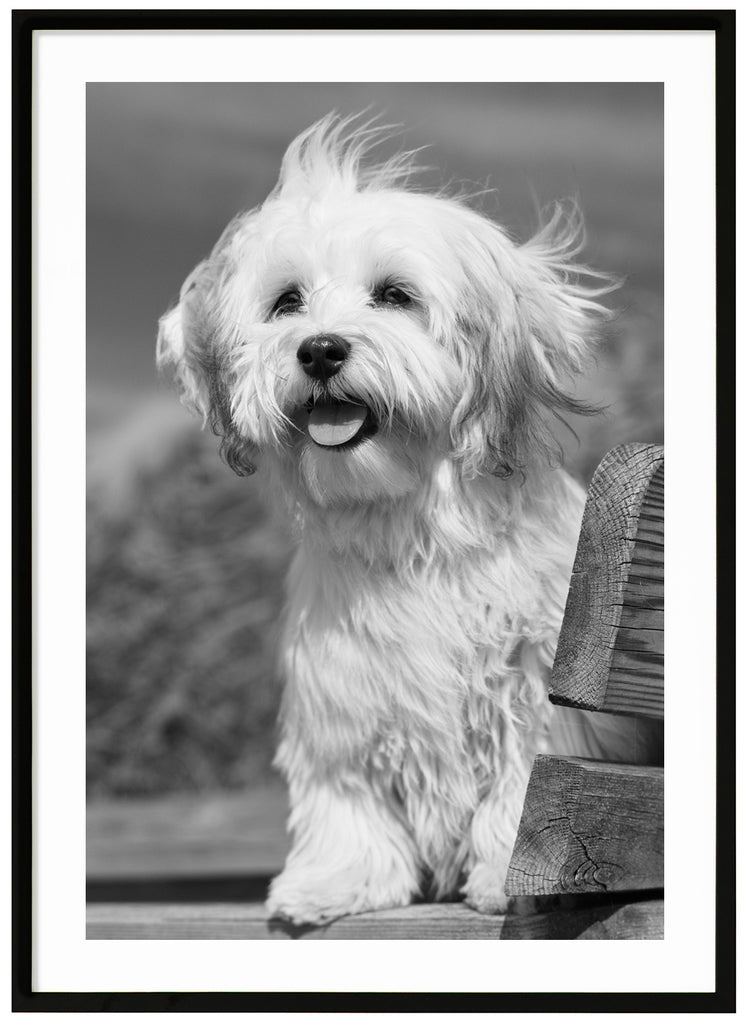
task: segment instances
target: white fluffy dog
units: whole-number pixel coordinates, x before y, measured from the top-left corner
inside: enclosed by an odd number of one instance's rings
[[[284,870],[271,886],[268,909],[295,922],[322,922],[340,915],[405,904],[422,894],[445,899],[461,890],[472,907],[487,912],[505,911],[504,883],[531,763],[539,750],[625,757],[625,723],[552,708],[545,688],[563,612],[584,501],[581,488],[552,464],[555,447],[546,422],[555,413],[584,411],[566,388],[588,359],[609,281],[575,264],[582,227],[576,211],[557,208],[539,234],[522,246],[462,200],[408,189],[409,154],[367,169],[361,162],[378,131],[329,116],[289,145],[276,187],[262,206],[237,217],[183,285],[179,304],[161,320],[158,361],[174,371],[188,402],[221,434],[224,457],[237,472],[250,473],[257,465],[297,523],[298,548],[290,573],[282,658],[285,682],[277,763],[289,782],[293,844]]]

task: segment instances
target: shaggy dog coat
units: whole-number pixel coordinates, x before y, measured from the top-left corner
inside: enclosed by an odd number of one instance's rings
[[[405,904],[421,894],[444,899],[461,889],[469,904],[484,912],[505,911],[504,882],[533,757],[544,750],[631,760],[646,756],[635,723],[552,708],[546,686],[562,616],[584,502],[582,489],[553,464],[556,449],[548,425],[554,414],[586,411],[568,390],[592,350],[610,281],[576,263],[583,229],[575,206],[555,208],[537,236],[521,246],[464,200],[408,188],[413,161],[409,153],[367,169],[362,161],[379,130],[329,116],[296,139],[285,154],[278,184],[262,206],[236,218],[183,286],[179,303],[160,323],[158,362],[172,369],[187,400],[222,437],[223,455],[235,471],[258,469],[295,522],[299,545],[291,568],[281,656],[285,682],[277,762],[290,788],[292,847],[284,870],[271,886],[269,910],[297,922],[321,922],[346,913]]]

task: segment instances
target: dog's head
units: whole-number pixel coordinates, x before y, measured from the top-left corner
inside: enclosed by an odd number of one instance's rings
[[[583,367],[603,309],[596,299],[611,288],[607,280],[574,264],[583,230],[577,209],[556,207],[546,226],[528,244],[516,245],[499,226],[460,200],[408,189],[409,154],[366,169],[361,160],[377,133],[328,116],[293,141],[284,158],[278,184],[262,206],[236,218],[183,285],[179,303],[160,321],[158,363],[173,370],[187,401],[223,436],[223,455],[237,472],[251,472],[255,462],[270,459],[317,504],[357,503],[401,496],[414,490],[437,463],[448,457],[463,475],[506,474],[554,451],[546,414],[585,411],[567,391],[567,384]]]

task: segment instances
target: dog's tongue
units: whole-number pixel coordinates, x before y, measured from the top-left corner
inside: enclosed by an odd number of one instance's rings
[[[341,445],[352,439],[361,428],[366,418],[367,410],[365,406],[344,402],[316,402],[309,415],[308,426],[309,434],[316,443],[323,446],[332,447]]]

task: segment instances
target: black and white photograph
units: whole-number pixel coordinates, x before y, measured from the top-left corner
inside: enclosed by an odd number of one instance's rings
[[[663,939],[664,931],[664,89],[662,82],[166,83],[92,81],[86,85],[87,602],[86,725],[88,939]]]
[[[736,25],[734,11],[299,11],[54,11],[13,11],[12,527],[13,1011],[43,1012],[734,1012],[736,979],[734,506]]]

